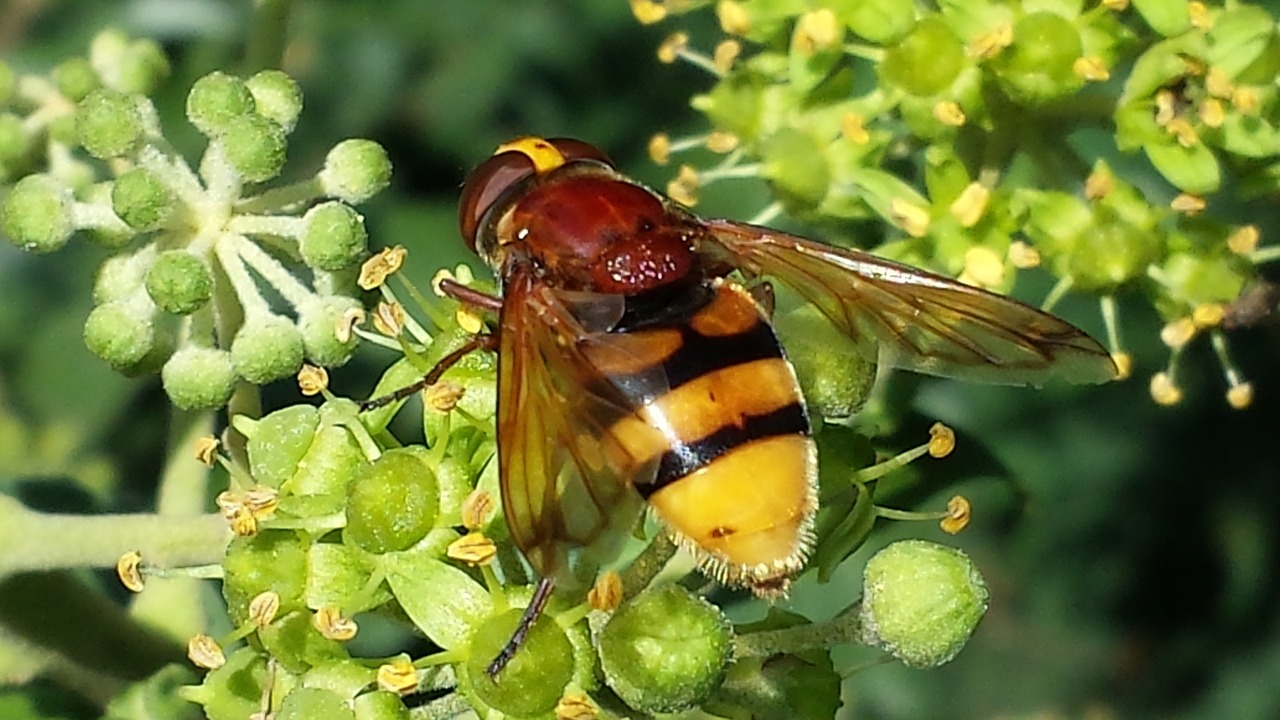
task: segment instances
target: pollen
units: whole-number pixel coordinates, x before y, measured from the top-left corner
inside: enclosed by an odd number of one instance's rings
[[[593,702],[585,694],[571,692],[565,694],[558,702],[555,708],[555,720],[596,720],[599,716],[599,710]]]
[[[478,489],[468,494],[462,503],[461,512],[462,524],[469,530],[476,530],[486,525],[493,516],[496,508],[493,496],[489,492]]]
[[[1252,224],[1239,227],[1229,235],[1226,241],[1228,249],[1233,253],[1239,255],[1246,255],[1255,251],[1260,243],[1260,232],[1257,226]]]
[[[215,436],[209,435],[198,439],[195,444],[195,455],[196,459],[207,466],[212,466],[216,457],[216,451],[219,446],[220,442]]]
[[[727,74],[732,68],[734,62],[740,56],[742,49],[741,43],[733,39],[727,39],[717,44],[713,52],[713,64],[716,70],[722,74]]]
[[[337,608],[329,607],[322,607],[316,611],[312,617],[312,625],[325,638],[340,642],[344,642],[354,638],[358,631],[358,625],[352,620],[341,615]]]
[[[666,18],[667,14],[666,8],[660,3],[649,0],[630,0],[630,8],[634,16],[639,23],[643,25],[648,25],[657,23]]]
[[[1198,331],[1197,325],[1191,317],[1184,317],[1168,323],[1160,330],[1160,340],[1168,347],[1175,350],[1184,347],[1194,338]]]
[[[943,124],[952,127],[961,127],[967,122],[967,117],[960,105],[952,100],[942,100],[935,104],[932,109],[932,114],[934,118]]]
[[[398,303],[382,301],[376,306],[373,317],[373,326],[379,333],[392,338],[399,336],[403,329],[406,315],[402,306]]]
[[[819,51],[832,47],[841,39],[841,26],[832,10],[828,8],[820,8],[801,15],[796,27],[794,46],[802,55],[812,55]]]
[[[1244,382],[1233,386],[1228,389],[1226,395],[1226,399],[1230,407],[1237,410],[1242,410],[1247,408],[1252,404],[1254,393],[1252,384],[1248,382]]]
[[[297,375],[297,379],[300,391],[305,396],[309,397],[319,394],[328,387],[329,381],[327,369],[309,364],[303,364]]]
[[[594,610],[608,612],[618,608],[623,598],[623,587],[620,575],[614,571],[606,571],[600,575],[588,593],[588,603]]]
[[[686,32],[676,32],[668,36],[659,46],[657,53],[657,57],[659,61],[665,64],[672,64],[677,60],[681,53],[687,49],[689,38]]]
[[[1174,117],[1165,126],[1165,130],[1174,136],[1180,145],[1185,148],[1193,147],[1199,143],[1198,133],[1191,122],[1182,117]]]
[[[449,545],[445,554],[450,558],[473,566],[488,565],[496,555],[496,544],[479,531],[471,531],[466,535],[456,540]]]
[[[970,247],[965,253],[963,275],[974,281],[977,285],[988,288],[999,287],[1005,280],[1005,266],[1003,260],[998,253],[991,249],[983,246]]]
[[[903,228],[910,236],[919,238],[927,234],[930,224],[929,209],[900,198],[894,198],[890,203],[890,210],[893,220]]]
[[[862,115],[851,111],[846,113],[841,117],[840,126],[841,135],[848,140],[856,145],[866,145],[870,140],[870,134],[865,125],[865,119]]]
[[[1184,192],[1175,197],[1170,204],[1171,209],[1184,215],[1191,216],[1197,215],[1204,210],[1207,204],[1204,198]]]
[[[1257,112],[1260,106],[1261,100],[1260,96],[1256,88],[1248,87],[1238,87],[1231,93],[1231,103],[1234,108],[1244,114],[1251,115]]]
[[[722,154],[730,152],[737,148],[740,144],[740,140],[735,134],[724,131],[714,131],[707,136],[706,143],[707,148],[713,152],[718,154]]]
[[[1013,43],[1013,26],[1009,23],[1005,23],[994,29],[976,36],[968,45],[967,52],[972,57],[983,59],[991,59]]]
[[[401,659],[379,666],[376,675],[377,683],[380,689],[396,693],[400,695],[406,695],[416,690],[418,683],[417,672],[411,662],[405,659]]]
[[[447,380],[443,380],[424,388],[423,393],[423,401],[425,406],[440,413],[447,413],[454,409],[465,394],[465,387],[455,382]]]
[[[948,211],[964,228],[972,228],[983,216],[989,205],[991,191],[985,186],[978,182],[970,182],[949,206]]]
[[[1225,109],[1222,102],[1215,98],[1210,98],[1201,103],[1197,111],[1198,116],[1205,126],[1212,128],[1220,128],[1224,123],[1226,118]]]
[[[752,24],[749,14],[741,3],[730,0],[722,0],[716,7],[716,14],[721,28],[726,34],[742,36],[751,31]]]
[[[455,319],[460,329],[471,334],[479,334],[483,329],[483,318],[480,314],[469,308],[464,307],[458,309],[455,314]]]
[[[928,444],[928,454],[934,458],[944,458],[955,449],[956,439],[954,431],[943,423],[937,422],[930,427],[930,440]]]
[[[367,260],[362,266],[357,282],[362,289],[369,290],[379,287],[385,283],[387,277],[399,270],[407,255],[407,250],[402,246],[388,247]]]
[[[1011,265],[1018,269],[1030,269],[1040,266],[1042,258],[1038,250],[1033,246],[1021,240],[1011,242],[1006,255]]]
[[[271,624],[278,614],[280,607],[280,596],[275,591],[265,591],[254,597],[250,602],[248,608],[249,619],[259,628],[263,628]]]
[[[1087,81],[1094,82],[1104,82],[1110,79],[1110,73],[1102,59],[1096,56],[1078,57],[1073,63],[1073,72],[1079,77]]]
[[[1191,319],[1198,328],[1210,328],[1221,324],[1225,316],[1225,308],[1220,303],[1205,303],[1195,307],[1192,313]]]
[[[1151,396],[1156,403],[1165,406],[1172,406],[1180,403],[1182,396],[1182,391],[1175,383],[1171,375],[1167,372],[1160,372],[1152,376],[1149,389]]]
[[[647,151],[650,158],[654,163],[660,166],[666,165],[670,160],[672,146],[670,136],[665,133],[657,133],[651,137],[647,146]]]
[[[971,504],[964,496],[956,495],[949,500],[947,506],[947,514],[940,522],[940,526],[943,531],[952,535],[958,534],[969,524],[971,517]]]
[[[188,658],[198,667],[212,670],[221,667],[227,662],[222,649],[212,637],[204,634],[197,634],[188,641],[187,652]]]
[[[132,592],[141,592],[144,588],[144,578],[140,568],[141,560],[141,553],[135,550],[125,552],[117,561],[116,570],[118,577],[123,585]]]

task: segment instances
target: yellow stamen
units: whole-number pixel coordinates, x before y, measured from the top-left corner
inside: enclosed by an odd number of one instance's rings
[[[472,491],[464,500],[461,509],[462,524],[469,530],[477,530],[485,526],[493,516],[496,508],[493,496],[487,491],[477,489]]]
[[[1184,192],[1175,197],[1170,204],[1171,209],[1182,214],[1190,216],[1195,215],[1203,211],[1207,204],[1204,198]]]
[[[1260,231],[1257,226],[1252,224],[1239,227],[1229,235],[1226,241],[1228,248],[1237,255],[1246,255],[1255,251],[1260,243]]]
[[[665,165],[669,162],[671,151],[671,141],[669,135],[665,133],[656,133],[649,141],[647,148],[648,154],[651,160],[656,164],[660,166]]]
[[[555,720],[596,720],[599,716],[599,710],[586,694],[570,692],[565,694],[558,702],[555,709]]]
[[[976,181],[968,184],[950,205],[948,211],[959,222],[962,227],[971,228],[982,218],[989,204],[991,193],[990,189]]]
[[[929,210],[902,198],[893,198],[890,203],[890,211],[892,219],[904,229],[911,237],[922,237],[927,234],[930,223]]]
[[[722,154],[730,152],[738,147],[740,141],[738,137],[732,133],[723,131],[714,131],[708,135],[705,143],[708,149],[718,154]]]
[[[312,618],[313,627],[325,638],[340,642],[344,642],[354,638],[358,631],[358,625],[352,620],[343,616],[337,608],[329,607],[322,607],[315,612]]]
[[[1197,111],[1198,117],[1205,126],[1212,128],[1219,128],[1224,124],[1226,117],[1225,109],[1221,101],[1215,98],[1209,98],[1201,103]]]
[[[687,33],[681,32],[676,32],[668,36],[659,46],[657,53],[657,57],[659,61],[665,64],[672,64],[677,60],[680,54],[687,48],[689,39]]]
[[[607,612],[616,609],[622,601],[623,589],[621,578],[617,572],[607,571],[600,575],[588,594],[588,603],[594,610]]]
[[[1041,264],[1042,258],[1038,250],[1033,246],[1021,240],[1016,240],[1011,243],[1007,252],[1007,257],[1009,261],[1015,268],[1022,269],[1029,269],[1037,267]]]
[[[1073,63],[1073,72],[1079,77],[1087,81],[1096,82],[1104,82],[1110,79],[1110,73],[1104,62],[1100,57],[1095,56],[1079,57]]]
[[[196,666],[210,670],[219,668],[225,664],[226,658],[221,648],[213,638],[204,634],[198,634],[189,640],[187,648],[187,656]]]
[[[1011,45],[1013,41],[1013,26],[1009,23],[1005,23],[992,30],[978,35],[971,41],[967,48],[967,52],[969,56],[982,59],[992,59],[1003,50]]]
[[[971,504],[964,496],[956,495],[949,500],[947,506],[947,514],[940,522],[941,529],[946,533],[954,535],[959,533],[969,524],[971,517]]]
[[[379,666],[376,674],[376,678],[379,688],[384,690],[402,695],[406,695],[416,690],[418,683],[417,672],[412,663],[405,659],[401,659]]]
[[[373,327],[382,334],[393,338],[398,336],[403,331],[406,314],[402,306],[394,302],[380,301],[376,307],[373,317]]]
[[[308,363],[303,365],[297,375],[297,379],[301,393],[305,396],[313,396],[319,394],[329,386],[329,375],[325,368],[312,365]]]
[[[1085,185],[1084,192],[1086,198],[1092,201],[1103,199],[1114,189],[1114,175],[1109,171],[1103,171],[1096,169],[1087,177]]]
[[[732,68],[734,62],[741,53],[742,47],[740,42],[732,39],[727,39],[717,44],[713,52],[713,64],[716,70],[722,74],[727,74]]]
[[[928,454],[934,458],[944,458],[955,449],[956,439],[954,431],[942,423],[936,421],[929,430],[931,436],[928,445]]]
[[[844,114],[841,119],[840,128],[842,136],[857,145],[864,145],[870,141],[870,134],[865,125],[865,119],[859,114],[851,111]]]
[[[1162,406],[1172,406],[1178,404],[1182,398],[1182,391],[1174,382],[1170,374],[1166,372],[1160,372],[1152,376],[1150,383],[1149,391],[1154,401]]]
[[[140,569],[141,553],[135,550],[130,550],[119,557],[116,566],[117,575],[123,585],[132,592],[141,592],[144,588],[144,579]]]
[[[195,448],[195,458],[207,466],[212,466],[216,457],[216,451],[219,446],[220,442],[216,437],[211,435],[201,437],[196,441]]]
[[[650,0],[630,0],[630,8],[634,16],[640,24],[645,25],[654,24],[663,20],[667,15],[666,8],[660,3]]]
[[[336,339],[341,343],[346,343],[350,341],[354,333],[354,328],[358,325],[364,322],[366,314],[363,308],[348,308],[335,322],[335,329],[334,334]]]
[[[248,607],[249,618],[257,628],[263,628],[271,624],[278,614],[280,607],[280,596],[275,591],[264,591],[253,598]]]
[[[932,109],[932,114],[934,118],[945,125],[953,127],[962,127],[965,123],[967,119],[966,115],[958,103],[951,100],[943,100],[936,103]]]
[[[727,34],[742,36],[750,32],[752,25],[750,17],[743,5],[732,0],[722,0],[716,7],[716,14],[722,30]]]
[[[1198,331],[1197,324],[1189,317],[1184,317],[1168,323],[1160,330],[1160,337],[1163,343],[1172,349],[1179,349],[1186,346],[1195,336]]]
[[[453,542],[447,548],[446,555],[450,558],[473,566],[486,565],[490,563],[496,555],[496,544],[482,533],[477,531],[472,531]]]
[[[842,28],[833,11],[828,8],[820,8],[805,13],[801,15],[796,25],[794,46],[802,54],[808,56],[831,47],[841,40]]]
[[[400,269],[407,255],[407,250],[402,246],[397,246],[385,249],[366,260],[362,266],[357,282],[362,289],[369,290],[379,287],[384,284],[387,277]]]
[[[1239,410],[1245,409],[1251,405],[1253,400],[1253,385],[1247,381],[1233,386],[1229,388],[1226,394],[1227,403],[1234,409]]]
[[[1133,366],[1133,360],[1131,354],[1124,352],[1117,352],[1112,354],[1112,359],[1117,368],[1117,380],[1123,380],[1131,377]]]

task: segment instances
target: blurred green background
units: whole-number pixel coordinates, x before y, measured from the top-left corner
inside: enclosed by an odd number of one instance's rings
[[[959,538],[946,538],[932,525],[899,524],[873,537],[874,548],[897,536],[920,536],[964,547],[984,571],[992,590],[992,608],[972,642],[952,665],[926,672],[885,664],[852,675],[846,684],[843,716],[861,718],[1280,718],[1280,605],[1276,578],[1280,505],[1280,336],[1273,321],[1232,335],[1237,361],[1257,389],[1251,409],[1230,411],[1206,343],[1198,343],[1185,359],[1183,404],[1163,409],[1149,400],[1146,379],[1166,361],[1147,305],[1121,298],[1121,315],[1136,367],[1133,379],[1101,388],[1006,389],[895,377],[884,397],[908,412],[884,446],[902,448],[919,443],[935,418],[956,427],[961,445],[951,458],[925,466],[923,482],[901,495],[901,502],[937,509],[956,491],[973,500],[975,521]],[[457,192],[467,171],[511,135],[574,135],[604,147],[623,169],[659,188],[674,171],[648,162],[645,143],[658,130],[676,136],[706,130],[687,100],[710,86],[710,76],[686,65],[661,65],[653,52],[667,31],[691,28],[695,38],[715,21],[708,13],[641,28],[622,1],[578,0],[312,1],[294,3],[284,67],[303,86],[306,107],[290,145],[290,170],[299,178],[316,170],[329,146],[346,137],[370,137],[386,146],[396,167],[392,187],[363,208],[374,244],[410,247],[410,272],[424,280],[438,267],[466,259],[455,226]],[[100,251],[75,241],[65,252],[37,258],[0,244],[0,490],[39,508],[81,512],[130,512],[150,510],[172,414],[156,380],[118,377],[84,348],[79,336]],[[183,97],[192,80],[214,69],[236,72],[250,28],[250,3],[209,0],[8,0],[0,6],[0,55],[18,72],[44,72],[66,56],[84,53],[91,36],[107,25],[160,41],[175,70],[157,101],[171,136],[198,158],[200,140],[181,117]],[[789,606],[817,619],[854,599],[865,550],[847,564],[830,587],[802,580]],[[764,189],[748,182],[705,197],[704,214],[748,218],[769,202]],[[366,352],[335,376],[335,384],[357,397],[371,388],[385,358]],[[59,703],[56,681],[37,682],[47,717],[93,716],[90,707],[70,699]],[[1093,301],[1073,297],[1058,312],[1096,333],[1102,330]],[[1020,281],[1017,294],[1034,303],[1043,297],[1049,282],[1032,274]],[[856,649],[841,649],[836,667],[851,667],[871,656]],[[269,391],[269,404],[297,401],[292,386]],[[0,632],[0,678],[15,678],[6,668],[6,635]],[[25,688],[0,689],[6,708]],[[103,591],[119,595],[107,576]]]

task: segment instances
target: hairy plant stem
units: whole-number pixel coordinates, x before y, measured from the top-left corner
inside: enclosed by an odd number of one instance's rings
[[[755,632],[736,636],[733,642],[733,658],[738,659],[753,657],[769,657],[781,654],[791,654],[816,649],[826,649],[838,645],[864,642],[863,622],[861,616],[861,602],[851,606],[832,619],[824,622],[804,624],[780,629]]]

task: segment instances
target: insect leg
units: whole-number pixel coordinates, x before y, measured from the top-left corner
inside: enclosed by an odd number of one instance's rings
[[[774,314],[776,305],[776,294],[772,283],[765,281],[761,281],[748,287],[748,292],[755,301],[763,310],[766,318],[772,318]]]
[[[536,587],[532,597],[524,612],[514,633],[496,657],[491,661],[486,670],[490,678],[495,678],[514,656],[523,643],[529,631],[541,615],[554,589],[554,581],[548,578],[542,578]]]
[[[460,347],[441,358],[431,370],[418,381],[382,396],[364,401],[360,405],[360,412],[372,410],[406,398],[436,383],[445,372],[471,352],[482,349],[497,351],[497,335],[487,333],[473,336]]]
[[[463,303],[495,312],[501,311],[502,299],[477,290],[450,279],[442,279],[439,286],[442,293]]]

